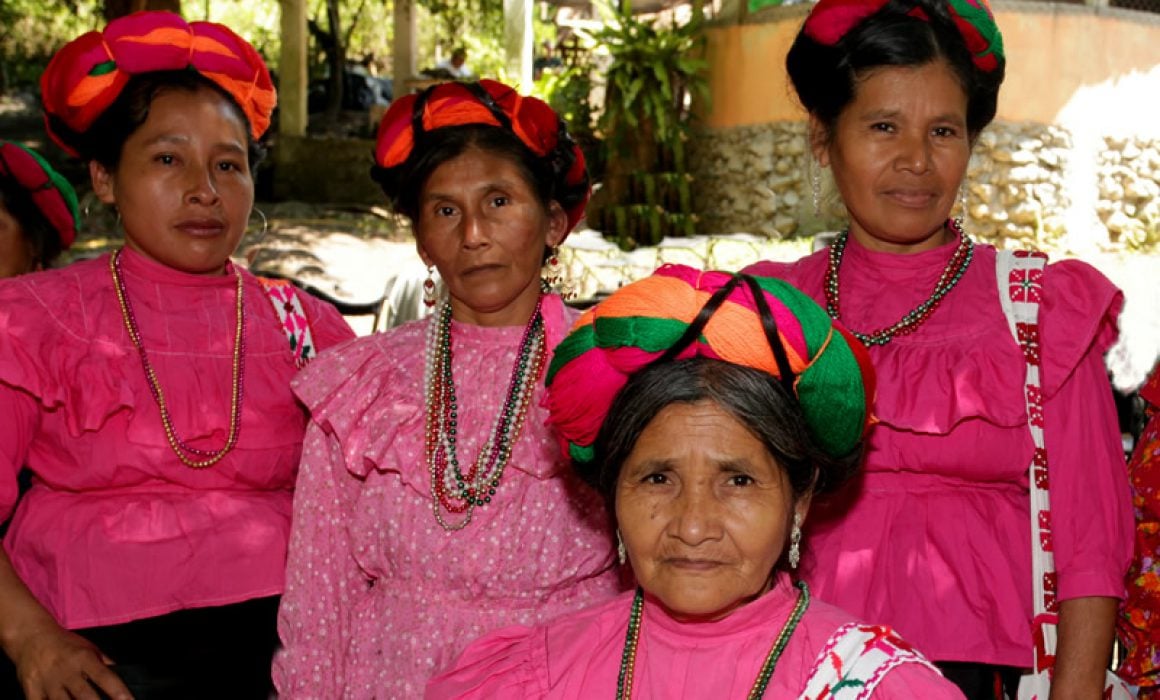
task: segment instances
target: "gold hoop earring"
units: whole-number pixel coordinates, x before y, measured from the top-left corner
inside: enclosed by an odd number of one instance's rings
[[[788,554],[788,562],[792,570],[796,569],[800,562],[800,548],[802,536],[802,532],[801,527],[803,520],[802,516],[800,512],[795,512],[791,531],[790,542],[790,546]]]
[[[252,242],[254,244],[260,243],[265,237],[268,231],[269,225],[267,217],[261,209],[256,206],[252,208],[252,213],[256,213],[260,217],[262,226],[261,229]]]

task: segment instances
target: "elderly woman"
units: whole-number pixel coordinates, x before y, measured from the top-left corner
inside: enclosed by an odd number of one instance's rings
[[[604,495],[617,528],[622,564],[628,562],[640,588],[606,603],[535,628],[515,627],[495,632],[470,646],[453,669],[430,682],[426,698],[593,698],[668,697],[701,698],[960,698],[958,691],[889,628],[860,624],[841,611],[811,598],[809,587],[790,577],[800,555],[800,535],[814,494],[831,491],[855,472],[873,393],[873,376],[864,349],[803,294],[779,281],[667,265],[649,278],[623,288],[582,317],[556,351],[549,373],[551,419],[564,439],[578,473]]]
[[[432,317],[344,346],[310,367],[294,385],[312,415],[296,498],[287,591],[279,617],[284,649],[275,662],[275,682],[285,698],[398,698],[419,696],[429,675],[453,660],[467,643],[489,629],[517,623],[530,624],[604,600],[618,592],[610,537],[597,495],[572,475],[545,425],[542,374],[549,353],[563,337],[573,317],[558,295],[543,290],[541,266],[581,217],[590,190],[583,157],[552,109],[494,81],[444,84],[394,102],[380,125],[374,174],[395,209],[411,219],[420,256],[441,278],[447,291]]]
[[[306,418],[288,383],[313,346],[325,347],[354,335],[332,307],[279,290],[277,307],[256,278],[229,262],[252,210],[255,141],[265,129],[275,102],[269,76],[257,52],[229,29],[160,12],[134,14],[70,42],[53,58],[41,81],[51,137],[89,162],[95,194],[118,210],[126,245],[109,255],[0,283],[0,519],[12,518],[0,555],[0,642],[29,698],[147,697],[268,698],[278,595],[282,591],[293,487]],[[32,473],[32,488],[17,500],[17,471],[24,466]],[[295,343],[281,330],[287,306],[294,310]],[[0,697],[20,697],[20,690],[0,686]]]
[[[829,167],[849,216],[849,226],[830,248],[791,264],[758,263],[749,270],[785,279],[821,303],[869,346],[880,383],[864,478],[813,519],[804,575],[821,597],[863,617],[892,624],[934,659],[971,697],[992,698],[998,675],[1011,694],[1021,669],[1049,663],[1058,611],[1058,644],[1052,697],[1100,697],[1113,634],[1113,619],[1132,549],[1131,506],[1116,416],[1101,357],[1115,336],[1122,295],[1102,275],[1077,260],[1045,265],[1040,254],[1002,255],[991,246],[976,244],[950,213],[964,182],[973,143],[993,117],[1005,63],[1000,35],[987,6],[971,0],[823,0],[814,7],[786,57],[788,72],[809,117],[810,142],[818,163]],[[1036,497],[1034,560],[1043,573],[1033,576],[1031,493]],[[1033,653],[1033,615],[1040,654]]]
[[[36,152],[10,141],[0,141],[0,279],[48,268],[61,252],[71,246],[77,234],[77,198],[72,186]]]

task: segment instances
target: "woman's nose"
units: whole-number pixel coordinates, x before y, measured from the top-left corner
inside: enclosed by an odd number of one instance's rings
[[[698,485],[694,484],[684,487],[673,505],[675,511],[672,521],[672,534],[688,546],[694,546],[719,538],[721,531],[720,505],[716,496],[708,485]]]
[[[488,240],[488,236],[486,224],[482,217],[471,213],[465,213],[463,220],[463,244],[465,248],[475,248],[486,244]]]
[[[900,150],[896,159],[896,167],[902,170],[907,170],[918,173],[926,172],[930,168],[931,158],[931,145],[929,139],[924,134],[920,135],[905,136],[900,145]]]
[[[188,202],[204,205],[215,204],[219,197],[214,180],[212,168],[206,168],[191,168],[189,176],[190,180],[187,185],[186,198]]]

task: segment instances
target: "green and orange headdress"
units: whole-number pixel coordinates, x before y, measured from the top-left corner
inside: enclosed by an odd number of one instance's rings
[[[10,141],[0,141],[0,177],[11,181],[24,192],[56,232],[61,244],[61,249],[68,249],[75,240],[79,222],[77,197],[74,189],[68,181],[54,169],[36,152]]]
[[[614,400],[631,376],[652,363],[701,357],[716,359],[760,370],[778,379],[797,399],[813,437],[829,456],[843,457],[855,450],[869,425],[876,378],[865,348],[847,331],[831,319],[817,303],[787,283],[777,279],[699,270],[681,265],[665,265],[649,277],[625,286],[582,315],[556,350],[547,374],[549,417],[574,461],[585,463],[593,460],[593,445]]]
[[[77,156],[77,148],[65,134],[53,128],[53,119],[77,134],[83,134],[113,104],[133,75],[162,71],[193,70],[220,87],[234,99],[249,121],[251,135],[256,141],[267,130],[276,102],[276,94],[267,68],[262,58],[252,46],[224,25],[207,22],[187,22],[177,14],[147,10],[111,21],[103,32],[88,32],[62,47],[53,58],[41,78],[41,90],[49,135],[66,150]]]

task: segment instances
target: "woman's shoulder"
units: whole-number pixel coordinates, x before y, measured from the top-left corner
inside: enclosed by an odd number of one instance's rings
[[[425,354],[425,339],[426,319],[408,323],[385,332],[348,339],[325,350],[299,373],[293,383],[295,392],[308,408],[315,408],[330,395],[348,386],[368,387],[367,381],[382,387],[390,386],[400,377],[413,377],[417,371],[421,379]]]
[[[426,699],[461,698],[541,698],[553,688],[561,675],[586,668],[597,651],[608,643],[623,644],[623,636],[633,593],[627,592],[595,606],[563,615],[536,627],[514,626],[492,632],[469,645],[450,669],[432,679],[427,688]]]

